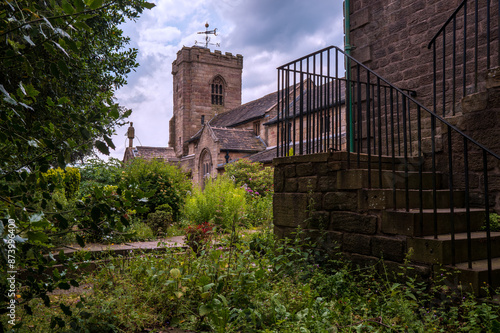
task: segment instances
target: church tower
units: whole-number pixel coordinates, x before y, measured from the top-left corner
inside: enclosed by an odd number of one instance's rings
[[[177,54],[177,59],[172,63],[173,86],[173,115],[169,125],[169,146],[174,148],[177,157],[187,155],[187,141],[201,129],[203,124],[211,119],[216,115],[237,107],[241,105],[242,70],[243,66],[243,56],[239,55],[234,56],[230,53],[223,54],[218,50],[211,52],[209,48],[194,47],[183,47]]]

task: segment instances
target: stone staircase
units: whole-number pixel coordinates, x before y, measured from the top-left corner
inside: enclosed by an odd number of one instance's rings
[[[304,62],[320,58],[332,64],[337,64],[340,58],[350,64],[345,93],[346,103],[343,118],[331,122],[333,133],[346,133],[345,151],[332,151],[314,154],[296,151],[305,155],[285,157],[291,145],[306,142],[313,146],[316,141],[324,139],[324,133],[315,126],[319,123],[311,109],[301,110],[293,130],[299,136],[294,143],[281,136],[277,143],[278,158],[274,159],[275,173],[274,217],[276,235],[285,237],[298,227],[305,229],[313,237],[326,239],[329,248],[338,248],[354,262],[370,265],[382,258],[389,268],[397,270],[405,260],[406,253],[412,252],[411,261],[422,276],[443,269],[455,272],[450,284],[460,284],[478,295],[483,295],[485,283],[494,288],[500,288],[500,232],[488,232],[481,230],[489,213],[500,212],[500,101],[500,67],[480,70],[473,93],[469,91],[469,82],[464,78],[460,84],[465,88],[454,95],[451,91],[459,88],[447,73],[442,79],[438,72],[432,77],[434,96],[427,96],[426,106],[384,79],[357,60],[337,47],[332,46],[278,68],[278,74],[283,76],[281,91],[285,91],[296,73],[292,69]],[[450,102],[462,104],[456,111],[448,111]],[[336,111],[326,104],[322,112],[327,114]],[[308,75],[320,78],[317,70],[309,70]],[[283,117],[281,127],[287,129],[288,118]],[[284,113],[290,111],[285,102],[280,102]],[[445,87],[441,91],[435,85],[442,82]],[[322,105],[321,94],[314,105]],[[343,81],[338,77],[331,77],[332,82]]]
[[[380,173],[376,170],[370,171],[371,188],[368,186],[368,169],[351,169],[343,171],[338,176],[338,190],[358,190],[358,209],[374,212],[378,210],[380,218],[380,232],[387,235],[406,236],[406,250],[412,249],[411,261],[418,264],[430,265],[435,272],[442,268],[455,272],[454,279],[450,284],[465,286],[477,295],[484,295],[488,271],[486,240],[486,232],[481,230],[485,220],[485,209],[469,208],[468,213],[465,204],[465,192],[461,190],[453,190],[453,209],[450,208],[450,193],[445,175],[439,172],[435,173],[437,189],[434,210],[433,172],[423,171],[421,176],[418,171],[405,172],[397,170],[393,176],[392,169],[388,168]],[[492,278],[494,288],[500,287],[500,232],[491,232]],[[468,262],[468,245],[469,241],[471,249],[471,266]],[[402,167],[402,158],[398,158],[394,167]],[[385,167],[391,164],[388,157],[383,157]],[[378,157],[374,156],[372,160],[373,165],[378,165]],[[416,159],[410,159],[409,165],[416,165]],[[434,235],[434,226],[435,222],[437,227],[436,235]],[[454,243],[452,239],[452,228],[454,233]],[[420,181],[423,184],[419,190]],[[408,209],[405,208],[408,199]],[[408,185],[408,191],[404,188]]]
[[[448,188],[448,177],[441,172],[418,171],[419,159],[409,157],[406,166],[413,171],[405,172],[404,159],[400,158],[381,157],[345,152],[324,153],[275,159],[275,198],[274,209],[276,234],[283,237],[299,226],[313,235],[321,236],[326,239],[329,247],[337,246],[350,260],[360,264],[372,264],[382,257],[388,266],[396,268],[401,265],[407,252],[412,249],[411,261],[415,268],[424,275],[443,269],[453,271],[451,284],[460,284],[478,295],[484,295],[483,287],[488,279],[486,232],[481,230],[485,220],[485,210],[478,208],[466,208],[465,191],[453,190],[453,209],[450,208],[450,192]],[[500,232],[491,232],[492,274],[493,288],[500,288]],[[468,242],[471,249],[471,267],[468,263]],[[454,231],[454,250],[452,244],[452,220]],[[435,222],[438,232],[434,235]],[[308,184],[302,186],[289,184]],[[438,187],[433,190],[434,182]],[[470,240],[466,237],[469,230]]]

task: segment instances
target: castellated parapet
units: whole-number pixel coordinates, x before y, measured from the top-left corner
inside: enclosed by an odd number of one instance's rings
[[[176,60],[172,64],[172,74],[175,74],[178,70],[178,66],[183,62],[201,62],[211,64],[218,66],[236,68],[243,69],[243,56],[239,54],[235,55],[229,52],[222,53],[220,50],[215,50],[213,53],[210,49],[198,47],[184,47],[177,52],[177,56]]]
[[[236,56],[228,52],[224,54],[218,50],[211,52],[209,48],[193,47],[183,47],[177,54],[177,58],[172,64],[173,86],[173,112],[175,120],[171,125],[175,130],[170,132],[169,145],[175,148],[176,155],[180,157],[187,154],[187,141],[201,129],[204,122],[208,121],[216,115],[240,106],[241,102],[243,56],[238,54]],[[217,95],[221,96],[220,103],[214,103],[214,85],[217,81]]]

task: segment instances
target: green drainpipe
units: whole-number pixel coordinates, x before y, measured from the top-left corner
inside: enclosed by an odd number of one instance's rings
[[[345,53],[350,56],[351,54],[350,33],[350,0],[344,0],[344,18],[345,28],[344,26],[345,32]],[[349,96],[348,106],[349,118],[351,120],[349,124],[349,138],[350,146],[349,148],[350,152],[354,152],[354,138],[352,116],[352,93],[350,93]],[[351,76],[351,68],[346,63],[346,78]]]

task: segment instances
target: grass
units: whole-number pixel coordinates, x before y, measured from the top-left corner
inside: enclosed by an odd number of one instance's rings
[[[208,245],[197,254],[190,251],[169,250],[165,255],[144,254],[128,260],[115,258],[85,278],[85,282],[93,285],[93,292],[82,296],[68,295],[52,295],[53,304],[49,309],[39,305],[32,316],[20,313],[25,321],[23,332],[56,332],[65,330],[57,327],[58,319],[66,321],[66,330],[72,322],[73,331],[90,332],[141,332],[148,329],[156,333],[167,327],[176,327],[198,331],[225,332],[499,332],[500,305],[477,301],[473,295],[446,287],[440,275],[434,281],[424,282],[412,277],[410,266],[402,265],[398,276],[385,270],[382,261],[375,267],[359,268],[345,261],[339,256],[326,256],[312,245],[299,247],[299,238],[289,242],[277,241],[269,228],[243,236],[233,235],[217,238],[218,245],[212,247]],[[59,304],[72,305],[70,314]]]

